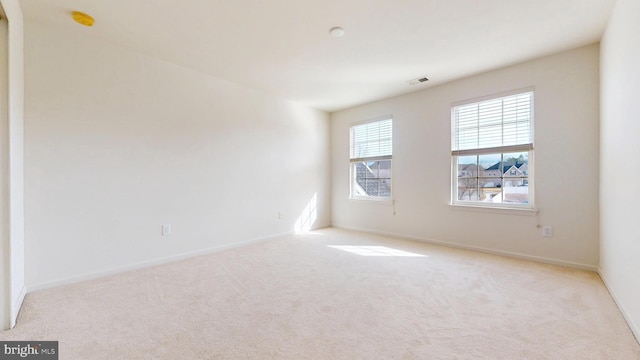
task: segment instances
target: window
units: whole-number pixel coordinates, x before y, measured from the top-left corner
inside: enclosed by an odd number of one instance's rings
[[[533,156],[533,91],[510,94],[506,96],[459,104],[452,107],[452,204],[467,205],[533,208],[533,180],[531,174],[533,170],[532,162]]]
[[[391,185],[392,137],[392,118],[355,125],[350,128],[350,154],[351,174],[350,197],[355,199],[386,200],[391,200]]]

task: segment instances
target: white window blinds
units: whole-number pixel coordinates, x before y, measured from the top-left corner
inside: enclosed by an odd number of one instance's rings
[[[452,151],[454,155],[464,155],[467,150],[474,150],[473,153],[478,153],[478,149],[486,149],[491,152],[497,148],[504,150],[525,151],[533,148],[532,122],[533,114],[533,92],[528,92],[452,107]]]
[[[351,161],[362,161],[366,159],[375,159],[379,160],[386,159],[391,159],[392,151],[392,119],[371,122],[351,127],[351,151],[350,155]]]

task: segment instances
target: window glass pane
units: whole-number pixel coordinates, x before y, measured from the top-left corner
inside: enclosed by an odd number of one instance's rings
[[[504,153],[504,177],[503,181],[504,193],[504,203],[510,203],[527,204],[529,201],[528,174],[528,160],[529,156],[528,152],[519,152],[515,153]]]
[[[499,178],[481,178],[480,181],[481,184],[479,197],[479,201],[489,203],[502,203],[502,186]]]
[[[461,156],[457,158],[457,176],[458,200],[465,201],[477,201],[478,197],[478,179],[479,171],[477,163],[477,156]]]
[[[474,156],[459,156],[457,161],[458,165],[458,178],[477,177],[478,175],[477,156],[473,155]]]
[[[478,183],[477,185],[478,179],[475,177],[471,177],[467,178],[458,178],[458,200],[463,201],[468,201],[477,202],[479,194],[478,187]]]
[[[529,203],[529,196],[528,177],[506,177],[503,179],[504,203],[508,203],[525,204]]]
[[[377,196],[386,197],[390,197],[391,195],[391,179],[389,178],[381,178],[380,181],[379,195]]]
[[[479,164],[483,171],[481,176],[486,177],[501,177],[501,166],[502,154],[499,153],[495,154],[487,154],[479,155]]]
[[[502,172],[502,154],[498,153],[496,154],[487,154],[479,155],[479,165],[482,170],[480,174],[479,185],[480,190],[479,201],[490,203],[501,202]]]
[[[528,176],[528,159],[529,155],[528,152],[519,152],[515,153],[505,153],[504,156],[503,168],[504,177],[519,177]]]
[[[528,157],[529,155],[527,151],[523,152],[505,153],[504,152],[504,157],[505,163],[512,163],[510,164],[517,162],[519,166],[524,163],[528,163]]]
[[[379,161],[359,162],[353,163],[352,175],[353,177],[352,191],[354,195],[359,196],[384,197],[391,197],[391,160],[381,160]]]

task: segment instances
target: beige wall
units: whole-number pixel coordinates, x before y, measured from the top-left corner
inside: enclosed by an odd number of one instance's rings
[[[10,293],[11,283],[10,258],[11,252],[9,232],[10,231],[9,220],[9,196],[8,191],[9,187],[8,154],[8,120],[9,116],[8,105],[9,100],[8,91],[8,24],[4,16],[0,21],[0,276],[0,331],[6,329],[10,328]]]
[[[27,22],[25,44],[26,65],[25,168],[27,283],[31,290],[228,246],[292,231],[299,216],[315,193],[318,199],[315,227],[329,226],[329,114],[311,109],[106,43],[84,28],[63,29]],[[161,236],[161,224],[172,224],[172,236]]]
[[[640,179],[640,168],[634,165],[637,161],[636,157],[640,152],[640,57],[640,3],[636,0],[618,0],[602,41],[601,54],[601,74],[602,78],[601,101],[601,176],[600,199],[601,205],[600,220],[601,224],[600,245],[600,272],[634,332],[640,340],[640,237],[638,229],[638,215],[637,205],[640,201],[640,191],[638,191],[636,179]]]
[[[576,266],[595,270],[598,263],[598,139],[599,49],[597,44],[467,78],[407,95],[396,97],[341,111],[332,114],[332,221],[335,226],[397,235]],[[485,211],[466,211],[450,206],[450,105],[455,102],[527,87],[535,87],[535,203],[539,211],[537,216],[526,216]],[[349,124],[389,114],[394,117],[393,190],[395,201],[395,216],[393,206],[349,200]],[[554,238],[543,238],[538,224],[553,226]]]
[[[0,173],[0,182],[2,191],[1,200],[2,236],[0,247],[2,254],[0,261],[0,276],[2,280],[0,287],[0,329],[14,326],[21,304],[26,292],[24,262],[24,207],[23,184],[23,98],[24,91],[23,74],[23,19],[21,9],[17,0],[0,0],[5,14],[9,21],[3,20],[3,38],[0,44],[3,48],[2,71],[3,100],[2,105],[2,124],[1,145],[2,169]]]

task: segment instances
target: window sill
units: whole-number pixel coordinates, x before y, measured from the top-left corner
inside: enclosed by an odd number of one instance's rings
[[[538,210],[534,208],[499,207],[487,206],[471,205],[453,204],[449,204],[450,207],[456,210],[476,212],[492,213],[499,214],[515,215],[522,216],[537,216]]]
[[[349,203],[350,202],[366,204],[385,205],[393,205],[394,201],[395,200],[389,199],[376,199],[356,198],[348,198]]]

